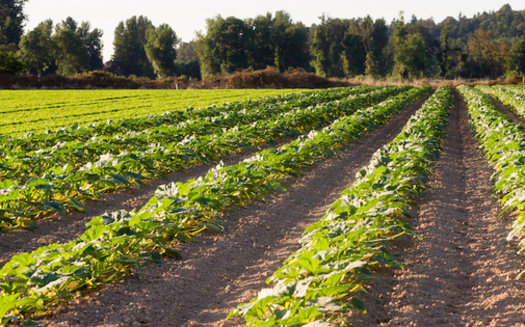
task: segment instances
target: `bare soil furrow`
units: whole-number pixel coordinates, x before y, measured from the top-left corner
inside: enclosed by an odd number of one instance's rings
[[[351,145],[339,156],[309,169],[301,177],[287,184],[287,192],[269,198],[266,203],[257,202],[249,203],[246,209],[233,209],[226,214],[226,231],[222,233],[208,232],[201,234],[194,243],[178,245],[183,260],[166,260],[161,264],[152,264],[136,271],[133,277],[106,287],[64,308],[58,308],[45,319],[52,326],[236,326],[241,320],[226,321],[226,316],[237,304],[249,301],[264,286],[264,282],[289,254],[298,248],[297,240],[307,226],[322,216],[324,212],[354,180],[356,172],[367,163],[374,151],[397,135],[410,116],[421,106],[421,100],[394,119],[384,128],[365,137],[360,143]]]
[[[521,264],[514,248],[505,244],[505,238],[511,224],[497,217],[500,210],[497,200],[492,196],[492,185],[490,181],[492,171],[473,137],[464,102],[456,94],[456,104],[451,116],[443,154],[437,164],[427,194],[423,197],[411,223],[423,240],[405,240],[396,244],[394,252],[400,261],[406,265],[406,269],[395,271],[393,276],[387,271],[379,272],[383,280],[373,284],[366,298],[370,315],[354,317],[356,326],[525,326],[525,281],[515,279]]]

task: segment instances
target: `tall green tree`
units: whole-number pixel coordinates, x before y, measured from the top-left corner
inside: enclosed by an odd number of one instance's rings
[[[450,33],[450,29],[451,31],[450,25],[446,25],[443,29],[441,33],[440,40],[438,43],[436,55],[440,71],[439,73],[440,77],[445,78],[450,76],[451,66],[452,66],[451,59],[451,53],[453,50],[451,46]]]
[[[388,28],[384,19],[378,19],[374,21],[369,15],[364,18],[358,20],[351,24],[349,32],[360,36],[363,47],[366,54],[365,69],[365,74],[371,76],[377,76],[382,75],[385,73],[380,66],[380,63],[384,61],[383,51],[388,43]]]
[[[197,42],[197,51],[201,64],[201,72],[203,77],[224,74],[229,74],[248,67],[249,59],[249,51],[251,36],[252,34],[250,29],[244,22],[244,21],[234,17],[223,18],[219,15],[213,19],[207,19],[207,31],[205,35],[198,33]]]
[[[57,73],[64,75],[72,75],[81,72],[85,72],[91,70],[99,69],[103,66],[102,61],[102,56],[101,52],[102,46],[101,40],[102,32],[98,29],[90,30],[92,26],[87,22],[83,22],[79,25],[73,18],[69,17],[55,26],[55,34],[50,38],[55,44],[55,58],[58,68]]]
[[[89,71],[89,55],[84,47],[82,39],[80,35],[77,22],[73,18],[69,17],[56,26],[56,32],[52,39],[55,42],[57,50],[57,56],[56,54],[58,68],[57,73],[64,75],[72,75],[81,72]]]
[[[20,47],[19,56],[26,64],[29,71],[36,74],[40,77],[45,73],[53,73],[57,70],[55,54],[57,53],[56,45],[52,39],[53,31],[53,21],[49,19],[41,23],[32,30],[22,36],[19,46]]]
[[[134,16],[119,23],[115,30],[115,35],[113,44],[114,48],[114,52],[112,60],[118,74],[127,76],[131,75],[151,77],[155,77],[153,67],[147,56],[145,49],[146,39],[146,32],[153,24],[149,19],[143,16]]]
[[[425,74],[430,75],[432,66],[437,66],[436,59],[436,50],[437,52],[436,43],[436,38],[438,38],[439,32],[433,20],[434,19],[418,19],[413,15],[411,22],[408,26],[408,34],[420,34],[424,41],[425,42],[427,67],[425,69]]]
[[[252,29],[252,35],[250,51],[249,65],[254,69],[263,69],[269,66],[275,66],[275,47],[273,42],[274,36],[274,32],[273,28],[274,22],[274,18],[270,12],[265,15],[260,15],[253,19],[246,20],[246,24]]]
[[[420,33],[410,34],[408,33],[406,24],[404,22],[402,18],[397,25],[394,32],[394,70],[393,74],[399,78],[406,79],[413,79],[422,77],[428,67],[426,48],[426,44],[423,37]]]
[[[0,46],[5,49],[14,50],[20,41],[23,34],[24,21],[26,20],[26,16],[23,11],[24,5],[27,0],[0,0]]]
[[[347,33],[344,38],[342,42],[344,49],[342,55],[343,65],[343,69],[345,76],[353,77],[353,76],[365,74],[366,69],[365,64],[367,58],[367,54],[363,44],[361,36],[351,33]]]
[[[293,67],[307,67],[309,59],[308,50],[308,29],[301,23],[295,23],[287,12],[281,11],[277,11],[274,17],[270,12],[263,16],[258,16],[254,19],[245,20],[245,22],[251,30],[251,40],[247,47],[249,58],[249,67],[256,69],[263,69],[269,66],[276,66],[281,72]]]
[[[103,47],[101,39],[103,35],[103,31],[97,28],[91,30],[91,26],[89,22],[82,22],[78,30],[78,33],[83,42],[83,46],[87,53],[89,57],[89,70],[99,70],[103,68],[104,64],[103,60],[102,51]]]
[[[344,20],[328,18],[321,16],[321,24],[313,27],[310,42],[311,64],[318,75],[326,77],[341,77],[344,75],[343,66],[343,58],[342,56],[344,49],[342,42],[349,28],[349,22]]]
[[[385,52],[389,39],[389,33],[387,25],[385,20],[381,18],[374,21],[374,29],[372,33],[371,49],[372,51],[370,73],[373,76],[386,76],[388,72],[386,67],[389,67],[383,63],[386,61]]]
[[[150,26],[147,31],[145,48],[148,59],[152,63],[155,73],[158,77],[163,78],[168,77],[174,74],[176,69],[175,62],[177,54],[175,47],[179,41],[177,38],[176,34],[170,26],[166,24],[162,24],[157,28]]]
[[[393,61],[394,59],[393,75],[401,78],[408,79],[408,69],[406,65],[406,60],[403,56],[403,52],[405,48],[405,45],[408,34],[407,27],[404,21],[403,17],[397,22],[395,27],[392,39],[393,39],[394,54]]]
[[[373,68],[375,63],[373,59],[374,54],[372,48],[372,42],[373,38],[372,36],[375,28],[374,23],[370,15],[368,15],[363,19],[361,19],[357,26],[357,30],[362,40],[363,47],[366,53],[366,65],[365,73],[368,75],[372,75]]]
[[[525,37],[521,37],[515,42],[510,50],[510,59],[508,62],[507,72],[508,71],[514,74],[525,74]]]
[[[276,12],[271,31],[271,44],[273,48],[273,63],[281,72],[293,67],[307,67],[309,58],[308,55],[308,29],[301,23],[294,23],[289,14],[283,11]]]
[[[510,49],[508,45],[504,42],[500,42],[493,39],[493,32],[490,30],[487,31],[483,30],[478,30],[473,37],[469,38],[468,43],[468,52],[470,59],[474,63],[474,67],[477,68],[476,75],[473,77],[485,77],[496,78],[504,74],[507,60],[508,61]]]

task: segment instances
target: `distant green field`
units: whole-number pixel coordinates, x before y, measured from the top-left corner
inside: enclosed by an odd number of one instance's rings
[[[224,103],[305,91],[298,89],[262,89],[252,90],[248,89],[234,90],[217,89],[219,90],[25,90],[21,91],[5,90],[0,91],[0,134],[18,136],[31,132],[35,133],[53,130],[76,123],[83,124],[101,121],[140,117],[172,111],[184,110],[189,107],[205,107],[212,104],[220,105]]]

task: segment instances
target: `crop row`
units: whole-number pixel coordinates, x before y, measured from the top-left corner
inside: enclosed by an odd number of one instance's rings
[[[511,231],[507,237],[507,242],[525,233],[525,132],[520,126],[514,123],[505,115],[496,109],[489,97],[475,89],[462,85],[458,89],[467,102],[469,117],[477,138],[486,157],[495,170],[493,177],[494,183],[494,191],[500,198],[504,211],[509,210],[515,214],[516,218]],[[519,244],[520,248],[525,249],[525,238]]]
[[[178,255],[168,247],[172,239],[187,240],[195,233],[207,228],[222,228],[218,219],[222,211],[231,206],[242,206],[246,200],[260,199],[269,192],[283,190],[282,182],[299,174],[303,167],[332,156],[343,148],[345,144],[356,140],[369,131],[382,125],[392,116],[431,90],[428,86],[414,89],[369,108],[357,110],[352,116],[345,116],[319,131],[313,131],[277,149],[263,151],[236,165],[228,166],[219,165],[204,176],[184,183],[173,183],[160,187],[153,198],[140,210],[128,212],[120,211],[94,218],[88,225],[89,229],[78,239],[65,244],[54,244],[40,248],[33,252],[14,256],[0,271],[0,307],[4,309],[3,316],[4,322],[26,313],[37,312],[50,305],[70,296],[72,292],[85,290],[124,276],[133,267],[148,261],[160,261],[161,254]]]
[[[129,152],[150,144],[178,142],[189,136],[199,136],[212,134],[216,131],[221,132],[225,129],[254,122],[258,120],[269,119],[291,112],[295,109],[330,102],[334,99],[338,100],[353,94],[363,95],[372,89],[353,88],[355,89],[342,89],[337,91],[323,92],[324,97],[317,94],[308,94],[294,102],[278,103],[259,105],[250,104],[225,106],[218,112],[213,112],[211,106],[205,110],[209,115],[205,116],[191,112],[191,108],[186,112],[172,115],[167,113],[161,117],[149,118],[132,121],[121,121],[114,124],[116,128],[104,131],[104,136],[95,128],[88,127],[77,137],[69,134],[66,141],[52,137],[45,138],[46,145],[38,142],[34,139],[30,141],[18,139],[8,142],[2,149],[9,159],[30,156],[36,167],[31,167],[31,171],[36,171],[37,176],[45,163],[41,162],[45,157],[52,165],[62,165],[67,163],[80,164],[90,161],[95,161],[105,154],[117,155],[125,151]],[[60,152],[72,153],[74,157],[68,160],[62,157]]]
[[[162,113],[168,111],[180,111],[189,106],[205,107],[212,103],[220,104],[232,101],[244,101],[255,98],[295,93],[302,90],[163,90],[84,90],[80,91],[70,90],[33,90],[29,91],[0,91],[0,98],[2,102],[0,127],[2,127],[2,134],[17,136],[30,132],[39,133],[78,123],[84,124],[93,122],[136,117]]]
[[[179,142],[146,143],[134,149],[130,142],[120,141],[118,147],[122,152],[115,155],[106,147],[100,146],[101,150],[109,152],[102,155],[85,154],[86,148],[75,149],[56,146],[52,153],[44,152],[35,156],[11,157],[0,161],[3,171],[0,187],[3,191],[0,195],[0,226],[7,229],[34,226],[31,218],[49,211],[64,212],[68,207],[82,210],[81,200],[87,197],[97,197],[100,193],[126,186],[168,171],[181,170],[198,163],[205,163],[262,143],[271,141],[287,135],[296,135],[327,124],[342,115],[350,113],[358,108],[374,104],[406,88],[384,88],[377,91],[347,98],[337,102],[330,102],[305,109],[297,109],[285,114],[274,116],[268,120],[262,119],[251,124],[242,124],[215,134],[196,137],[185,137]],[[86,162],[79,159],[98,156],[98,160]],[[201,129],[201,134],[207,134],[206,129]],[[183,129],[183,133],[191,133],[187,129]]]
[[[509,105],[512,110],[521,117],[525,118],[525,94],[521,93],[514,87],[503,85],[497,85],[491,86],[483,85],[479,85],[475,87],[484,93],[495,97],[501,101],[505,105]]]
[[[247,304],[240,305],[230,316],[242,315],[249,326],[336,326],[334,320],[345,326],[344,319],[338,315],[352,309],[364,312],[364,304],[355,296],[366,281],[373,279],[369,268],[380,266],[398,266],[397,260],[389,254],[385,243],[401,235],[413,232],[405,221],[408,209],[417,205],[414,201],[426,188],[425,184],[433,165],[440,153],[449,112],[453,104],[452,90],[447,86],[440,88],[409,121],[401,132],[394,140],[378,150],[372,157],[369,165],[358,173],[356,182],[333,204],[322,219],[307,228],[301,241],[302,247],[290,256],[268,281],[276,283],[273,287],[262,290],[257,297]]]
[[[525,96],[525,89],[524,85],[519,85],[512,84],[514,85],[506,85],[505,87],[510,90],[522,96]]]
[[[375,88],[366,86],[362,87],[339,89],[330,89],[313,92],[298,93],[263,98],[241,102],[237,101],[220,105],[209,105],[205,107],[189,107],[182,110],[168,111],[169,107],[161,114],[126,119],[122,118],[115,121],[108,120],[104,123],[93,123],[85,125],[73,124],[67,128],[35,134],[29,134],[21,138],[12,138],[4,135],[0,144],[0,151],[19,151],[28,152],[51,147],[60,142],[85,142],[90,140],[94,137],[107,136],[122,136],[129,132],[139,132],[149,128],[177,124],[189,120],[223,118],[228,115],[243,114],[261,108],[278,104],[292,104],[307,106],[317,102],[326,102],[340,99],[348,95],[364,92]]]

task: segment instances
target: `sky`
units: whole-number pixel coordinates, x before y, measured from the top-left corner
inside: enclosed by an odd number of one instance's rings
[[[382,0],[262,0],[255,1],[245,0],[146,0],[27,0],[24,10],[28,18],[25,29],[27,31],[32,29],[41,22],[51,18],[55,24],[70,16],[78,22],[89,21],[92,28],[100,28],[103,32],[103,53],[105,62],[110,59],[113,52],[113,36],[115,28],[119,23],[135,15],[144,15],[157,26],[165,23],[170,25],[182,41],[187,42],[194,40],[197,31],[206,32],[206,19],[220,15],[224,17],[233,16],[243,19],[250,18],[282,10],[287,11],[295,22],[301,22],[308,26],[320,22],[319,17],[323,15],[334,18],[356,18],[368,15],[375,19],[383,18],[389,23],[403,11],[407,21],[413,15],[423,19],[432,18],[438,23],[448,16],[457,17],[460,13],[469,18],[477,13],[495,11],[509,3],[513,10],[525,10],[524,0],[466,0],[444,0],[438,1],[404,0],[400,1]]]

